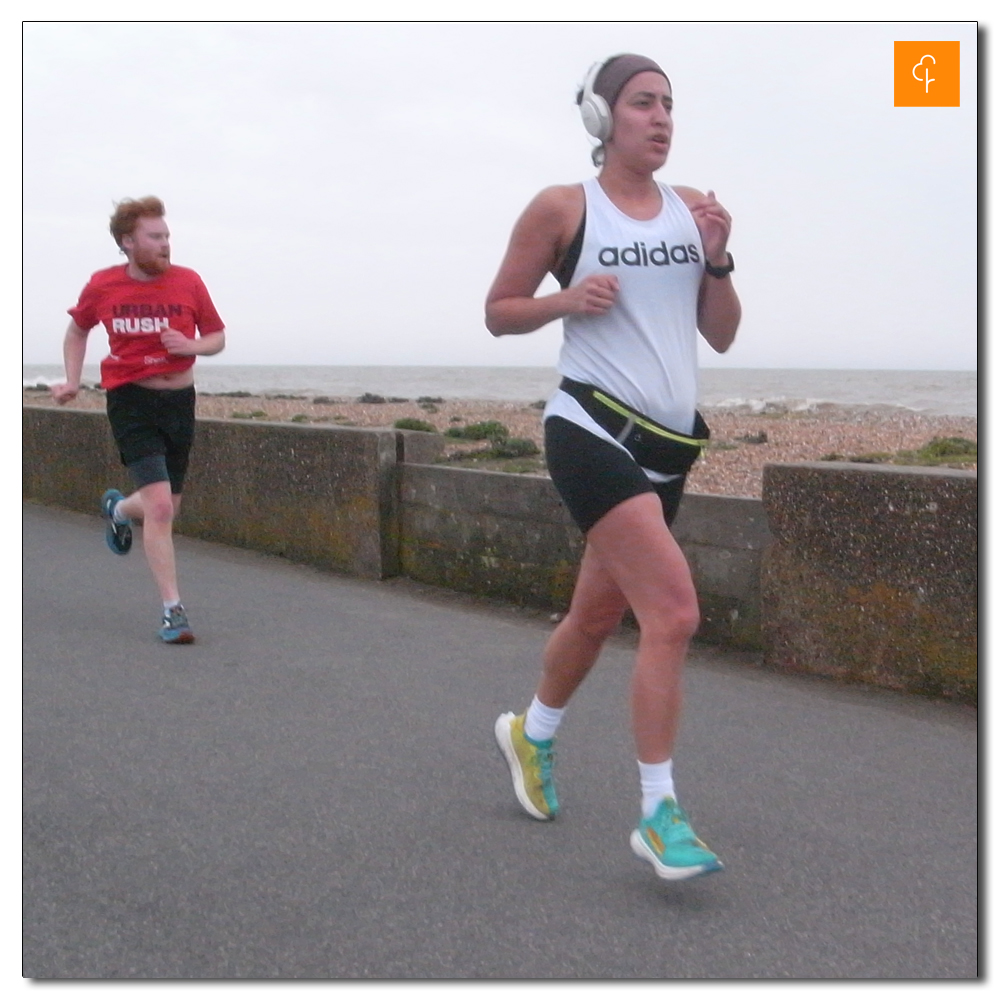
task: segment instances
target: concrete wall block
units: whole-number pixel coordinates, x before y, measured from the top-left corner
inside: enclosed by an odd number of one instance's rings
[[[582,548],[582,538],[565,511],[548,479],[472,470],[408,465],[401,467],[401,572],[420,581],[466,592],[483,594],[519,604],[562,610],[567,608]]]
[[[727,550],[743,549],[750,551],[760,551],[770,543],[771,535],[767,518],[760,500],[752,498],[732,497],[690,493],[684,496],[673,527],[673,533],[680,544],[704,544]]]
[[[444,454],[445,448],[445,438],[441,434],[418,431],[396,429],[395,433],[397,437],[397,460],[401,462],[425,464],[430,464]]]
[[[764,503],[776,539],[763,560],[761,586],[765,663],[779,669],[812,673],[974,702],[978,696],[978,486],[976,474],[954,470],[872,466],[846,463],[767,466],[764,477]]]
[[[177,528],[184,533],[277,554],[301,561],[370,578],[380,578],[397,573],[398,519],[395,496],[396,432],[334,427],[303,427],[255,421],[201,420],[189,481],[191,487]]]
[[[956,470],[842,463],[769,464],[764,471],[764,502],[773,535],[783,545],[795,544],[804,559],[820,563],[845,580],[868,580],[876,568],[882,579],[906,586],[919,583],[931,589],[928,596],[939,597],[975,586],[978,576],[978,474]]]
[[[690,567],[699,593],[709,592],[721,597],[732,598],[736,600],[756,600],[759,596],[760,552],[741,549],[726,549],[714,546],[686,543],[682,547]]]

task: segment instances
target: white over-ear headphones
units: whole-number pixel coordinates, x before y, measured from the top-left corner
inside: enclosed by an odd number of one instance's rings
[[[583,85],[580,109],[582,120],[586,131],[601,142],[605,142],[611,137],[613,124],[611,110],[603,97],[593,92],[593,86],[598,75],[607,62],[600,62],[594,64],[589,71]]]

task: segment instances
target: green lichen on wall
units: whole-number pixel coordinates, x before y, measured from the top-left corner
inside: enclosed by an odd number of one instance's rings
[[[350,571],[356,564],[360,549],[371,545],[378,532],[377,504],[365,496],[346,499],[335,507],[320,508],[302,503],[300,499],[274,494],[265,508],[259,508],[254,517],[227,516],[228,511],[215,508],[208,517],[196,509],[179,520],[178,527],[184,534],[237,545],[326,568]]]
[[[696,638],[702,641],[748,650],[760,650],[762,645],[761,638],[761,619],[759,606],[754,605],[749,601],[706,593],[699,593],[699,602],[701,621]]]
[[[845,682],[861,683],[974,704],[978,701],[978,655],[976,622],[969,619],[968,606],[955,602],[927,602],[915,591],[876,581],[866,585],[850,584],[797,561],[796,554],[771,552],[766,565],[764,596],[766,664],[793,672],[824,674]]]
[[[401,570],[406,576],[428,584],[467,593],[483,595],[516,605],[564,611],[568,606],[577,572],[577,562],[566,560],[541,561],[533,563],[511,558],[498,546],[472,542],[464,549],[456,549],[436,541],[404,537],[401,543]]]

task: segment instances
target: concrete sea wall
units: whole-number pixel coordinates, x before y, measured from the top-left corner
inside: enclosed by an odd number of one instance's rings
[[[692,568],[702,611],[701,641],[759,651],[768,666],[973,701],[977,699],[977,478],[975,473],[831,463],[767,467],[763,500],[693,494],[685,496],[673,530]],[[547,478],[470,470],[432,464],[443,448],[439,437],[418,432],[200,419],[178,532],[263,551],[339,572],[376,579],[400,574],[427,583],[553,611],[567,608],[583,541]],[[102,412],[26,406],[23,410],[23,497],[92,514],[105,487],[129,488]]]

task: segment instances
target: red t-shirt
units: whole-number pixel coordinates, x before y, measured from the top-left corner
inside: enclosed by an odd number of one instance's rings
[[[160,332],[169,326],[193,340],[198,333],[205,335],[223,330],[224,326],[199,275],[191,269],[173,265],[163,274],[150,281],[138,281],[127,274],[127,265],[119,265],[94,273],[82,292],[77,305],[67,311],[77,325],[87,332],[101,322],[108,333],[110,353],[101,363],[101,385],[106,390],[153,376],[185,371],[195,363],[195,356],[170,355],[161,343]]]

